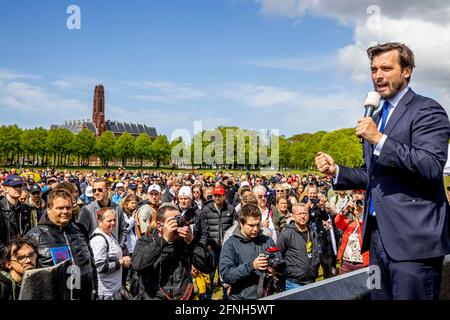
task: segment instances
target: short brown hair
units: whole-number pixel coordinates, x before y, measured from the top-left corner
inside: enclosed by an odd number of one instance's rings
[[[367,53],[370,60],[372,62],[374,57],[380,54],[394,50],[397,50],[399,54],[399,63],[402,69],[402,70],[408,67],[412,68],[411,69],[411,73],[415,66],[415,60],[413,51],[409,47],[402,43],[396,42],[387,42],[389,43],[380,44],[372,46],[367,49]],[[408,81],[410,80],[408,77]]]
[[[73,201],[72,196],[69,192],[63,189],[56,189],[54,190],[53,190],[49,193],[47,201],[47,208],[50,209],[53,207],[53,203],[55,199],[60,198],[66,199],[70,200],[71,204],[72,205],[73,205]]]
[[[257,205],[256,205],[252,203],[248,203],[248,204],[243,205],[239,214],[239,221],[242,225],[246,224],[248,217],[259,218],[261,218],[261,212]]]
[[[165,220],[165,215],[167,211],[179,211],[178,207],[175,204],[171,203],[163,203],[159,208],[156,215],[156,220],[160,222],[164,222]]]
[[[251,204],[257,205],[258,203],[258,201],[256,197],[252,192],[251,194],[243,195],[241,199],[241,203],[242,205]],[[251,190],[248,190],[246,191],[251,192]]]
[[[104,207],[99,210],[98,210],[96,214],[99,221],[103,221],[104,217],[107,212],[111,211],[115,213],[115,210],[113,208],[109,207]]]
[[[111,182],[107,179],[104,177],[99,177],[94,180],[94,183],[99,183],[104,182],[107,189],[110,189],[111,185]]]
[[[71,183],[64,181],[57,184],[54,190],[64,190],[70,193],[71,194],[78,194],[78,191],[76,187]]]

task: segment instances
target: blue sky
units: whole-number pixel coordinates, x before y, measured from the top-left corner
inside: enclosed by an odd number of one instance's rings
[[[46,127],[64,120],[90,118],[94,85],[103,82],[106,93],[106,119],[135,121],[156,127],[158,132],[170,136],[176,128],[185,128],[193,132],[193,121],[200,120],[205,128],[228,125],[257,129],[278,129],[285,135],[353,126],[361,112],[365,93],[370,90],[368,62],[361,58],[361,48],[370,37],[362,31],[368,3],[353,12],[330,1],[262,0],[155,0],[107,1],[20,0],[0,2],[0,124],[17,124],[24,128],[40,126]],[[81,9],[81,30],[70,30],[66,27],[67,7],[74,4]],[[433,65],[426,68],[418,77],[418,87],[447,101],[448,93],[419,83],[429,83],[427,75],[432,73]],[[403,36],[386,32],[371,40],[389,39]],[[386,24],[397,21],[395,16],[385,14]],[[439,81],[447,77],[445,70],[440,70],[441,76],[430,80]],[[441,9],[437,0],[436,12]]]

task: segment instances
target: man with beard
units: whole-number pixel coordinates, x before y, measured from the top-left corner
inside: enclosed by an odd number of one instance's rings
[[[378,265],[381,288],[372,290],[372,299],[437,299],[439,295],[443,259],[450,251],[449,220],[449,206],[443,186],[443,171],[448,154],[448,143],[450,136],[450,123],[445,110],[440,104],[430,98],[418,95],[408,86],[414,66],[414,53],[406,45],[399,43],[386,43],[370,47],[367,51],[370,60],[371,76],[374,87],[384,100],[382,111],[371,117],[365,117],[358,120],[355,134],[365,140],[363,148],[365,164],[364,168],[348,168],[334,163],[334,158],[319,151],[315,160],[317,168],[322,172],[334,176],[334,189],[366,189],[362,253],[370,249],[370,265]]]

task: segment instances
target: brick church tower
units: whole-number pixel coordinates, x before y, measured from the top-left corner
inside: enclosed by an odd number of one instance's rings
[[[92,120],[95,125],[96,129],[96,134],[98,138],[102,133],[106,131],[105,112],[105,111],[104,89],[103,85],[96,85],[94,93],[93,104],[93,111]]]

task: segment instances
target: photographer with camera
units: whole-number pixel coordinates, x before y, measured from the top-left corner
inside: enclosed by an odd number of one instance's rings
[[[338,213],[335,217],[335,225],[343,232],[342,241],[338,253],[338,259],[341,263],[340,274],[344,274],[353,271],[366,267],[369,263],[369,250],[362,254],[361,255],[362,237],[363,214],[364,210],[364,190],[358,190],[353,192],[352,196],[352,200],[350,200],[343,210]]]
[[[308,226],[309,216],[308,207],[304,203],[293,204],[293,219],[280,234],[277,244],[283,257],[286,262],[286,290],[296,288],[306,284],[313,283],[317,277],[320,262],[318,246],[318,234]]]
[[[208,239],[208,227],[201,211],[193,200],[193,195],[191,187],[187,186],[180,187],[178,194],[178,198],[179,202],[177,206],[180,212],[182,217],[189,223],[191,230],[194,236],[194,241],[198,241],[202,245],[206,247]]]
[[[334,231],[331,219],[331,215],[329,213],[330,209],[325,197],[322,194],[318,195],[317,188],[312,182],[308,186],[308,196],[305,197],[306,205],[308,209],[310,217],[309,217],[311,229],[319,235],[319,250],[320,264],[323,270],[323,275],[325,279],[330,277],[336,275],[335,265],[336,261],[333,246],[333,239],[335,239]]]
[[[219,271],[223,281],[231,286],[229,300],[257,299],[274,293],[282,288],[281,279],[284,274],[285,265],[278,248],[274,247],[275,244],[272,239],[261,232],[261,213],[258,207],[253,204],[244,204],[239,215],[239,225],[234,231],[232,236],[224,243],[221,254],[220,259]]]
[[[185,224],[186,220],[180,214],[179,210],[174,204],[166,203],[159,208],[156,216],[157,223],[156,228],[157,234],[144,235],[137,241],[132,259],[132,267],[137,273],[137,281],[133,281],[131,290],[132,294],[141,299],[180,300],[188,300],[192,298],[193,288],[193,280],[191,274],[192,265],[202,272],[208,273],[211,269],[212,261],[206,249],[194,241],[194,236],[189,225]]]

